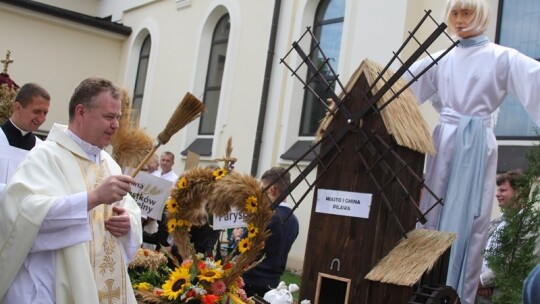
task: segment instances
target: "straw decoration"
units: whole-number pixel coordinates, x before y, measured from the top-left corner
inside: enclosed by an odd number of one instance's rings
[[[456,237],[454,233],[423,229],[418,229],[408,233],[407,238],[402,239],[398,245],[375,266],[365,277],[366,279],[383,283],[388,283],[403,286],[412,286],[418,283],[420,279],[425,272],[430,271],[445,251],[449,249]]]
[[[202,115],[205,110],[204,104],[189,92],[187,92],[169,120],[165,128],[157,137],[158,141],[148,153],[141,163],[136,167],[131,176],[134,177],[143,167],[160,145],[168,143],[168,142],[172,136],[189,123]]]
[[[169,141],[172,136],[189,123],[200,116],[204,112],[205,108],[204,104],[193,95],[191,93],[187,92],[184,97],[180,104],[177,108],[168,122],[164,130],[158,135],[158,139],[160,143],[164,145]]]
[[[225,156],[222,158],[218,158],[213,160],[216,161],[220,161],[224,162],[223,168],[230,169],[232,169],[232,167],[237,160],[238,159],[231,156],[232,154],[233,149],[232,146],[232,137],[229,137],[227,143]]]
[[[429,132],[427,123],[421,114],[416,103],[416,100],[411,90],[408,89],[403,92],[380,112],[382,119],[388,133],[393,135],[398,145],[406,147],[425,154],[435,154],[435,149]],[[373,61],[365,58],[345,86],[344,92],[340,94],[339,98],[343,98],[347,92],[350,92],[355,85],[362,74],[364,74],[368,83],[372,83],[382,71],[382,67]],[[317,133],[316,139],[321,138],[332,120],[334,115],[328,112],[320,123]],[[375,94],[393,74],[389,69],[377,83],[371,93]],[[393,93],[391,89],[377,101],[377,105],[381,106],[392,97]],[[394,84],[393,89],[395,93],[406,85],[402,78]],[[330,108],[336,107],[333,100],[329,100]]]
[[[133,123],[131,101],[129,94],[125,88],[121,88],[121,97],[122,115],[119,121],[119,127],[113,136],[111,141],[112,149],[112,156],[122,168],[129,167],[134,168],[141,162],[152,148],[154,144],[154,140],[141,129]]]

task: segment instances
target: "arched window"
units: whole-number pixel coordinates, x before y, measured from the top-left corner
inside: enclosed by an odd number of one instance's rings
[[[498,25],[498,44],[508,46],[516,49],[528,56],[540,61],[540,1],[536,0],[500,0],[499,11],[500,19]],[[518,101],[511,97],[507,97],[501,106],[500,111],[495,129],[495,133],[499,139],[517,139],[525,137],[536,137],[537,132],[535,123],[530,119],[522,106]]]
[[[319,3],[316,11],[313,29],[315,36],[319,42],[322,50],[329,60],[333,70],[337,71],[339,60],[345,8],[345,0],[324,0]],[[318,128],[319,122],[324,116],[325,112],[325,107],[318,102],[313,95],[306,90],[304,96],[301,120],[299,134],[301,136],[313,136]],[[316,80],[310,82],[310,87],[314,87],[316,92],[325,100],[328,95],[324,93],[325,87],[318,84]],[[319,52],[314,52],[311,56],[311,60],[318,65],[318,69],[321,66],[322,56]],[[332,76],[327,67],[321,71],[329,83],[333,82]],[[313,78],[311,72],[308,72],[307,79]]]
[[[140,117],[145,86],[147,73],[150,54],[151,48],[151,39],[149,34],[144,40],[141,47],[137,71],[133,96],[132,105],[133,119],[136,124],[138,124]]]
[[[215,28],[212,38],[209,62],[204,91],[203,102],[206,107],[206,113],[200,118],[199,135],[213,135],[215,131],[217,114],[219,106],[219,100],[225,64],[230,28],[230,18],[229,14],[225,14],[218,22]]]

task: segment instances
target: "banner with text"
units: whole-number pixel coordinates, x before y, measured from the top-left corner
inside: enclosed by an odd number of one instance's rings
[[[173,184],[172,182],[157,176],[152,175],[141,170],[134,178],[137,182],[137,184],[131,184],[131,195],[140,207],[142,215],[158,220],[161,220],[164,208],[170,194]],[[134,169],[128,168],[125,174],[129,174]]]
[[[221,230],[230,228],[243,227],[247,226],[244,220],[247,214],[241,212],[234,208],[231,208],[230,212],[226,216],[220,216],[213,215],[213,226],[214,230]]]
[[[316,207],[316,212],[344,216],[363,218],[369,218],[369,214],[371,205],[372,197],[372,193],[363,193],[323,189],[318,189]]]

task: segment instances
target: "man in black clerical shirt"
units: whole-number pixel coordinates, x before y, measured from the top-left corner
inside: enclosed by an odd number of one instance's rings
[[[37,84],[33,83],[27,83],[20,88],[15,98],[14,106],[14,110],[11,116],[0,128],[0,194],[8,180],[24,157],[28,151],[32,149],[36,144],[41,142],[41,139],[37,138],[33,132],[37,130],[45,122],[50,103],[50,95],[44,88]]]

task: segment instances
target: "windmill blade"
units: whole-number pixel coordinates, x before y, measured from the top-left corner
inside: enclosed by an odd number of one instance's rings
[[[447,54],[452,49],[458,44],[445,33],[446,24],[436,22],[431,16],[431,11],[425,11],[425,15],[412,32],[411,31],[404,42],[372,83],[368,85],[369,89],[363,94],[364,104],[353,113],[348,107],[351,93],[343,86],[316,38],[309,27],[301,36],[299,40],[293,43],[292,47],[280,61],[303,85],[307,93],[315,96],[315,102],[321,103],[327,111],[327,115],[336,118],[339,112],[339,119],[345,122],[344,127],[324,134],[287,168],[286,172],[296,169],[300,173],[291,181],[291,185],[272,203],[274,209],[287,197],[291,197],[295,205],[291,212],[295,211],[311,191],[316,186],[332,164],[339,158],[343,150],[343,139],[352,132],[363,134],[366,146],[380,154],[388,153],[398,163],[403,165],[403,172],[411,173],[413,177],[417,182],[413,190],[426,187],[423,180],[415,174],[391,147],[387,146],[385,151],[377,151],[368,136],[359,124],[366,115],[377,115],[392,102],[414,82]],[[421,222],[424,218],[424,214],[418,210],[417,204],[408,193],[406,188],[397,177],[402,172],[395,172],[382,156],[377,168],[389,171],[392,177],[385,183],[377,183],[378,192],[383,194],[385,188],[391,186],[404,195],[403,201],[407,201],[415,207],[417,216]],[[428,48],[444,34],[449,39],[450,45],[438,58],[432,58],[432,63],[415,76],[408,70],[424,53],[429,55]],[[429,18],[435,23],[435,30],[421,43],[415,36],[422,25]],[[393,87],[405,73],[409,73],[413,78],[394,93]],[[418,43],[417,49],[404,61],[400,60],[404,50],[410,43]],[[400,64],[395,73],[385,79],[384,74],[398,60]],[[303,183],[307,185],[298,200],[291,193]],[[310,49],[307,53],[301,48],[302,40],[311,39]],[[393,212],[393,207],[389,200],[382,195],[389,212]],[[309,183],[308,176],[317,168],[317,175],[313,182]],[[378,103],[389,91],[394,94],[382,104]],[[336,85],[342,90],[340,96],[333,90]],[[328,106],[327,101],[328,97],[335,103],[334,107]],[[426,193],[436,196],[431,190],[427,188]],[[373,92],[374,87],[379,87],[378,92]],[[300,165],[310,160],[306,167]],[[437,197],[437,203],[442,204],[442,200]],[[311,59],[317,54],[317,62]],[[321,88],[315,87],[314,83],[319,84]],[[366,163],[366,168],[371,168],[370,164]],[[398,225],[404,230],[398,219]],[[381,85],[377,85],[381,81],[385,82]],[[384,140],[378,139],[384,145]]]

